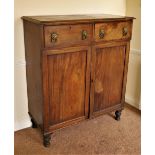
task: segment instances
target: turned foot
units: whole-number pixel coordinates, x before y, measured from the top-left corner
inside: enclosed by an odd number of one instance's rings
[[[121,112],[122,111],[116,111],[115,114],[115,120],[119,121],[120,120]]]
[[[37,128],[37,125],[31,117],[32,127],[33,128]]]
[[[51,135],[52,134],[47,134],[43,136],[43,143],[45,147],[48,147],[50,145]]]

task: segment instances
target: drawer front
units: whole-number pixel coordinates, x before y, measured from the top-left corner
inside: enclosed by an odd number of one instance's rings
[[[95,24],[95,40],[96,42],[105,41],[118,40],[127,39],[131,39],[132,27],[132,21],[129,21],[125,22],[115,22],[99,23]]]
[[[92,35],[92,25],[90,24],[82,24],[80,25],[69,25],[51,26],[46,26],[44,30],[45,38],[45,47],[49,47],[64,46],[79,44],[87,44],[91,41]]]

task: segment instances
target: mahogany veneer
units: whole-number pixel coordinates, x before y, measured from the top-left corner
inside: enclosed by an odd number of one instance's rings
[[[132,34],[132,29],[133,17],[127,17],[108,15],[68,15],[64,16],[58,15],[53,16],[28,16],[22,17],[24,24],[25,52],[26,60],[27,89],[28,93],[28,106],[33,128],[38,126],[41,128],[43,135],[43,142],[45,146],[50,145],[51,133],[58,129],[68,126],[86,119],[95,117],[104,113],[115,111],[116,116],[116,120],[120,120],[121,111],[124,106],[129,55],[130,42]]]

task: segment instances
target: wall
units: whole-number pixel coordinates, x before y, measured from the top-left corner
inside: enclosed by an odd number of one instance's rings
[[[131,42],[131,46],[129,62],[128,78],[127,83],[126,97],[126,101],[135,107],[139,109],[140,109],[140,99],[141,93],[140,95],[141,89],[141,51],[141,7],[140,0],[127,0],[126,3],[126,15],[129,16],[134,16],[136,19],[133,24],[133,36]]]
[[[18,130],[23,128],[28,127],[31,125],[28,114],[27,115],[28,109],[27,97],[26,82],[25,63],[24,48],[23,27],[21,16],[32,15],[48,15],[57,14],[72,14],[93,13],[103,13],[112,14],[125,15],[126,7],[125,9],[126,4],[126,0],[79,0],[75,1],[71,0],[15,0],[15,15],[14,13],[15,21],[15,118],[14,116],[15,122],[15,130]],[[113,5],[116,4],[118,5]]]

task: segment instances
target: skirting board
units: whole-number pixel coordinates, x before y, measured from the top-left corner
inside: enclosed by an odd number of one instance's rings
[[[14,131],[16,131],[26,128],[31,127],[32,124],[31,123],[30,119],[26,119],[28,120],[24,120],[17,122],[15,122],[14,127]]]
[[[128,96],[125,97],[125,102],[126,102],[132,106],[140,110],[141,110],[140,107],[140,103],[138,103],[132,98]]]

